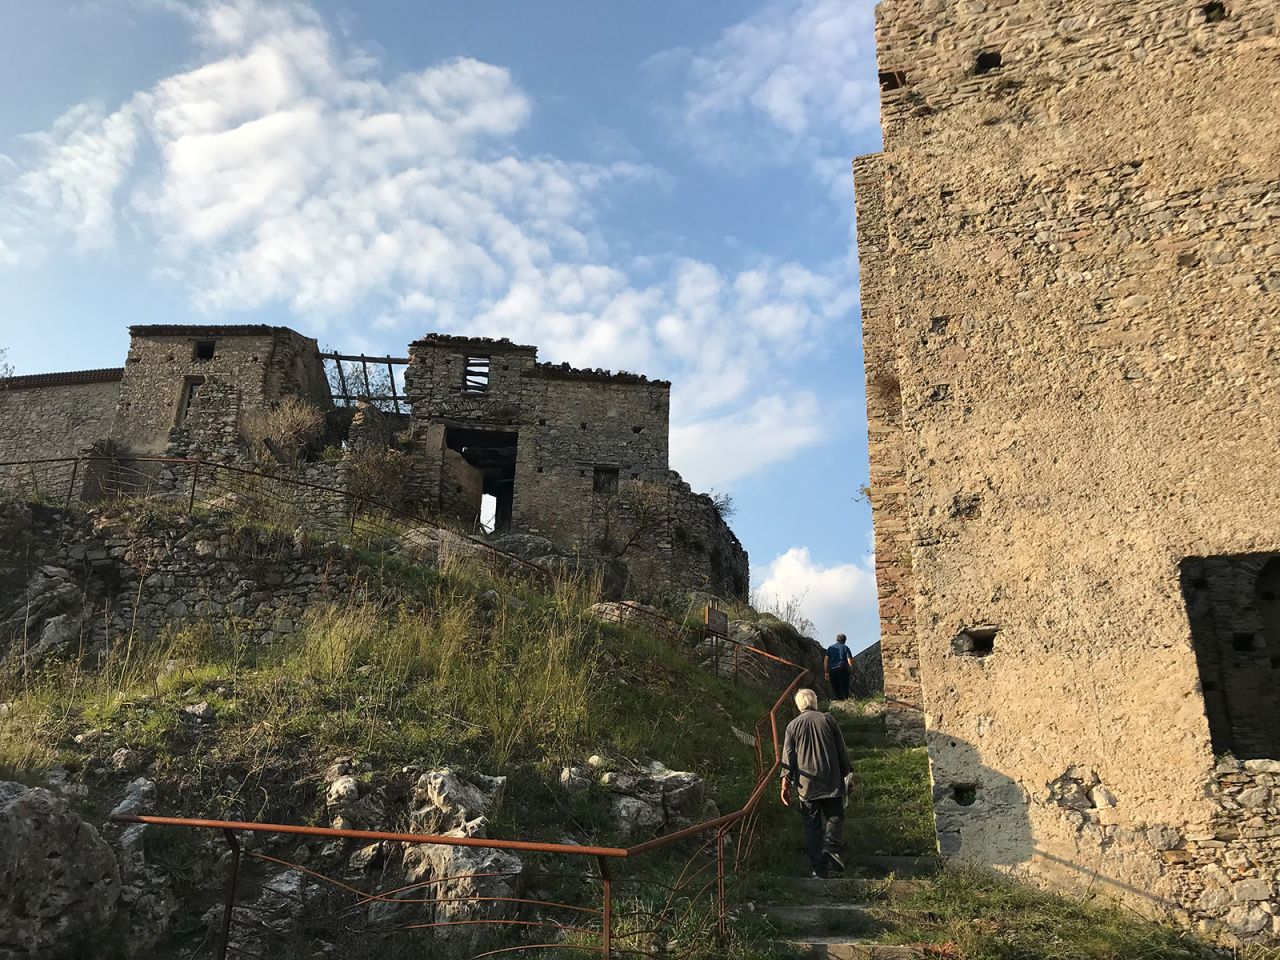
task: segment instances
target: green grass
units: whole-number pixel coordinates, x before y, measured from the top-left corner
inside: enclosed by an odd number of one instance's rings
[[[973,867],[948,869],[922,884],[917,892],[873,909],[873,915],[890,929],[879,938],[882,942],[949,944],[954,949],[950,956],[971,960],[1210,960],[1224,955],[1189,932],[1148,920],[1104,898],[1078,899],[1051,893]]]

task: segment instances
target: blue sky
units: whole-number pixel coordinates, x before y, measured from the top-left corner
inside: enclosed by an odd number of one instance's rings
[[[19,373],[119,365],[131,323],[265,322],[289,325],[343,350],[396,353],[427,331],[466,332],[538,344],[543,360],[639,371],[672,379],[672,463],[697,489],[732,492],[738,509],[733,525],[751,554],[754,586],[763,598],[799,602],[823,637],[842,629],[861,647],[876,637],[869,511],[856,495],[867,474],[850,159],[880,149],[871,1],[809,0],[602,3],[585,0],[388,0],[281,2],[270,0],[0,0],[0,344]]]

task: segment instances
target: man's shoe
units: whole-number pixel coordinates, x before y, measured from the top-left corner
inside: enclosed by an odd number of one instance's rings
[[[825,854],[825,859],[830,868],[839,873],[845,872],[845,865],[842,859],[835,853],[828,850]]]
[[[811,878],[825,880],[830,879],[830,875],[827,869],[824,868],[819,870],[813,870],[811,874]]]

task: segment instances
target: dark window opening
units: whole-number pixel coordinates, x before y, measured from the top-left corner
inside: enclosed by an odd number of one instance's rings
[[[906,76],[905,71],[899,70],[894,71],[880,71],[878,75],[881,90],[886,92],[902,88],[906,85]]]
[[[640,425],[632,426],[633,433],[638,435],[643,432],[644,427]]]
[[[955,803],[961,806],[971,806],[976,802],[978,789],[976,784],[953,784],[951,788],[952,797]]]
[[[198,361],[208,361],[214,359],[216,351],[216,341],[210,340],[204,341],[196,341],[193,348],[193,360]]]
[[[184,425],[197,396],[205,381],[203,377],[188,377],[184,381],[177,417],[175,423],[179,427]]]
[[[593,477],[593,493],[609,496],[617,493],[619,481],[619,469],[615,467],[595,467]]]
[[[984,657],[993,653],[995,639],[998,633],[998,626],[981,626],[963,629],[953,641],[953,651],[956,655],[974,657]]]
[[[486,356],[466,356],[465,361],[463,384],[462,391],[473,393],[487,392],[489,387],[490,365],[490,358]]]
[[[1227,18],[1228,13],[1224,3],[1220,2],[1211,2],[1204,5],[1200,8],[1206,22],[1211,23],[1221,22]]]
[[[1187,558],[1181,564],[1181,584],[1213,751],[1218,754],[1229,753],[1239,759],[1280,759],[1280,687],[1272,671],[1280,661],[1276,655],[1280,643],[1280,553],[1260,553]]]
[[[997,51],[984,51],[979,53],[976,59],[973,72],[977,75],[983,75],[998,70],[1002,67],[1002,55]]]
[[[518,434],[511,432],[446,426],[445,441],[447,448],[457,452],[469,466],[481,475],[475,500],[459,507],[459,517],[487,532],[502,531],[510,528],[513,517]]]

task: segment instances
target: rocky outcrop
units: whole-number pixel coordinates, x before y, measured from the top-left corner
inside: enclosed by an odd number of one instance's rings
[[[118,911],[121,886],[120,871],[112,850],[96,830],[73,811],[66,800],[45,789],[0,782],[0,958],[68,958],[86,955],[87,944],[111,925]]]
[[[750,647],[802,666],[809,672],[805,684],[819,691],[820,695],[829,695],[829,686],[825,679],[823,648],[815,641],[802,635],[789,624],[766,613],[755,620],[734,620],[730,622],[729,644],[719,643],[710,638],[701,640],[695,648],[695,654],[703,665],[725,676],[735,675],[734,645],[740,647],[737,657],[737,676],[740,681],[753,683],[774,692],[790,683],[796,672],[794,668],[751,652],[745,648]]]
[[[98,831],[73,810],[67,798],[44,788],[0,781],[0,960],[80,958],[95,955],[91,944],[110,941],[117,956],[144,957],[167,929],[177,907],[166,873],[146,858],[146,826],[108,824]],[[154,798],[155,784],[140,778],[129,785],[128,792],[114,812],[144,812]]]
[[[621,843],[635,843],[715,817],[718,813],[715,804],[707,798],[705,780],[690,772],[672,771],[656,760],[644,766],[631,764],[619,765],[595,755],[584,764],[563,768],[560,779],[562,788],[571,793],[597,788],[606,797],[612,830]]]

